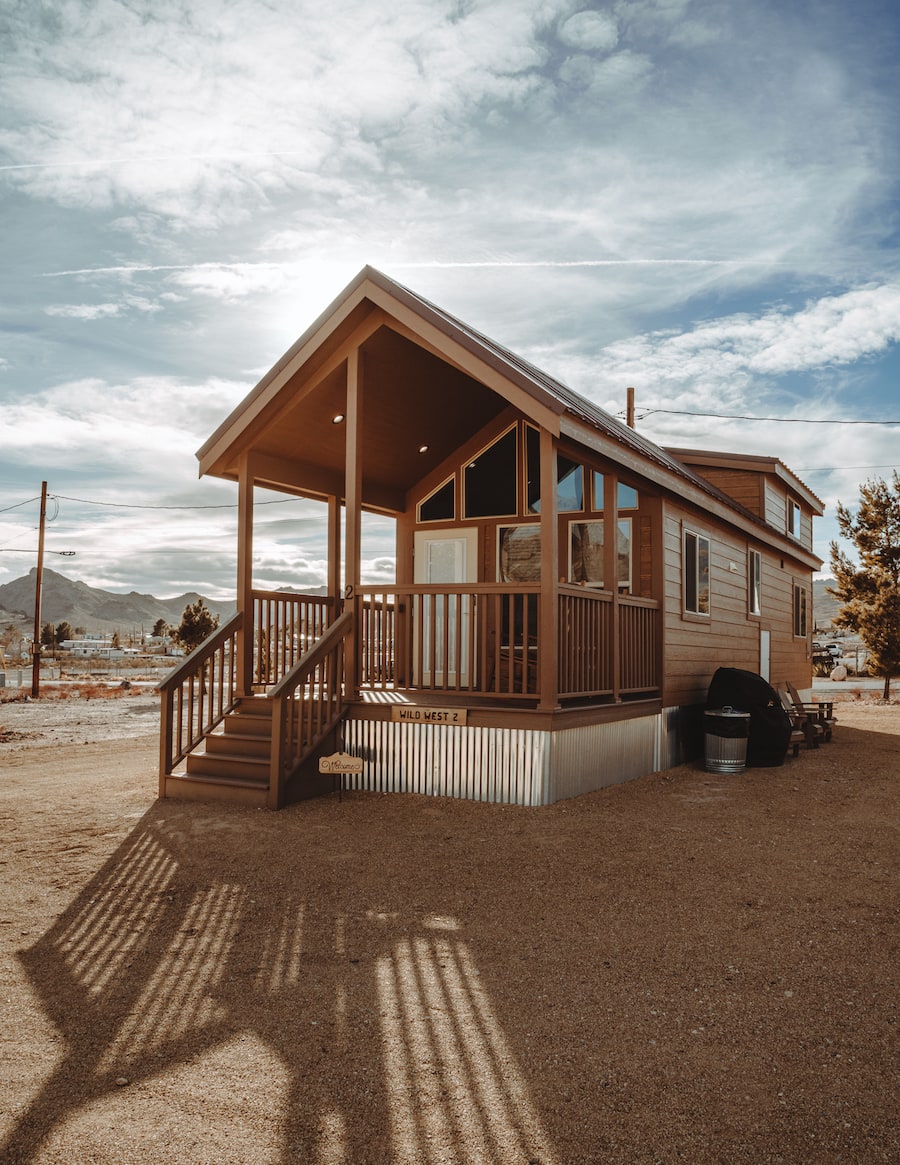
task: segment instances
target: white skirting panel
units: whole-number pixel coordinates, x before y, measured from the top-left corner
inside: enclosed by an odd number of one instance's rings
[[[388,721],[348,720],[343,723],[343,749],[366,762],[363,774],[345,776],[345,787],[381,792],[405,792],[520,805],[539,805],[548,803],[546,798],[549,734],[541,731],[477,727],[398,723]]]
[[[343,723],[343,750],[365,761],[363,774],[345,776],[345,787],[378,792],[405,792],[527,806],[546,805],[666,768],[672,746],[663,733],[665,717],[674,733],[677,719],[657,715],[549,732],[541,730],[397,723],[379,720],[348,720]]]

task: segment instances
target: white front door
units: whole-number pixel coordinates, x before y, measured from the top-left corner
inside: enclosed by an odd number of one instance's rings
[[[428,686],[457,688],[467,686],[469,680],[470,656],[469,645],[472,605],[471,596],[435,593],[418,597],[415,604],[414,667],[414,682]],[[478,532],[475,527],[439,531],[416,531],[414,537],[414,583],[419,584],[446,585],[450,588],[477,581],[477,560]]]

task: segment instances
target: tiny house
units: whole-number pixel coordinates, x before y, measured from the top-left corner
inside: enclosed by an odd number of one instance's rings
[[[812,519],[823,511],[815,496],[778,458],[659,447],[567,387],[381,273],[366,267],[210,437],[198,453],[200,472],[235,481],[238,495],[237,613],[162,682],[160,796],[234,799],[275,808],[315,787],[318,757],[336,749],[355,758],[352,786],[382,792],[413,792],[540,806],[671,766],[688,756],[709,681],[717,666],[738,666],[804,688],[811,682],[811,585],[821,561],[812,553]],[[251,580],[254,488],[320,500],[328,532],[327,594],[258,591]],[[388,586],[361,578],[361,522],[364,511],[389,516],[396,528],[396,579]]]

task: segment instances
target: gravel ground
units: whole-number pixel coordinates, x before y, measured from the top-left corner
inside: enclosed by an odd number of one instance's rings
[[[867,1163],[900,1161],[897,1097],[897,886],[900,705],[841,703],[834,742],[777,768],[723,777],[685,766],[545,809],[532,810],[409,796],[350,794],[301,803],[278,814],[229,806],[155,802],[155,696],[129,695],[119,700],[0,705],[0,1154],[3,1165],[25,1162],[414,1165],[444,1163]]]

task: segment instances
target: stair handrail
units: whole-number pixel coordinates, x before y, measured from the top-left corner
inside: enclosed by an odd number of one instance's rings
[[[161,700],[160,741],[160,768],[161,796],[165,779],[174,769],[225,717],[236,706],[236,639],[243,625],[243,612],[237,612],[231,619],[215,630],[192,652],[168,672],[157,685]]]
[[[272,702],[272,737],[268,801],[270,808],[280,808],[283,803],[285,784],[295,770],[341,719],[345,710],[343,695],[344,669],[344,644],[354,628],[353,611],[345,611],[266,695]],[[304,683],[309,685],[309,700],[300,701],[295,699],[296,692]],[[311,680],[324,665],[325,674],[319,676],[317,696]],[[300,704],[303,717],[298,716],[294,704]]]

